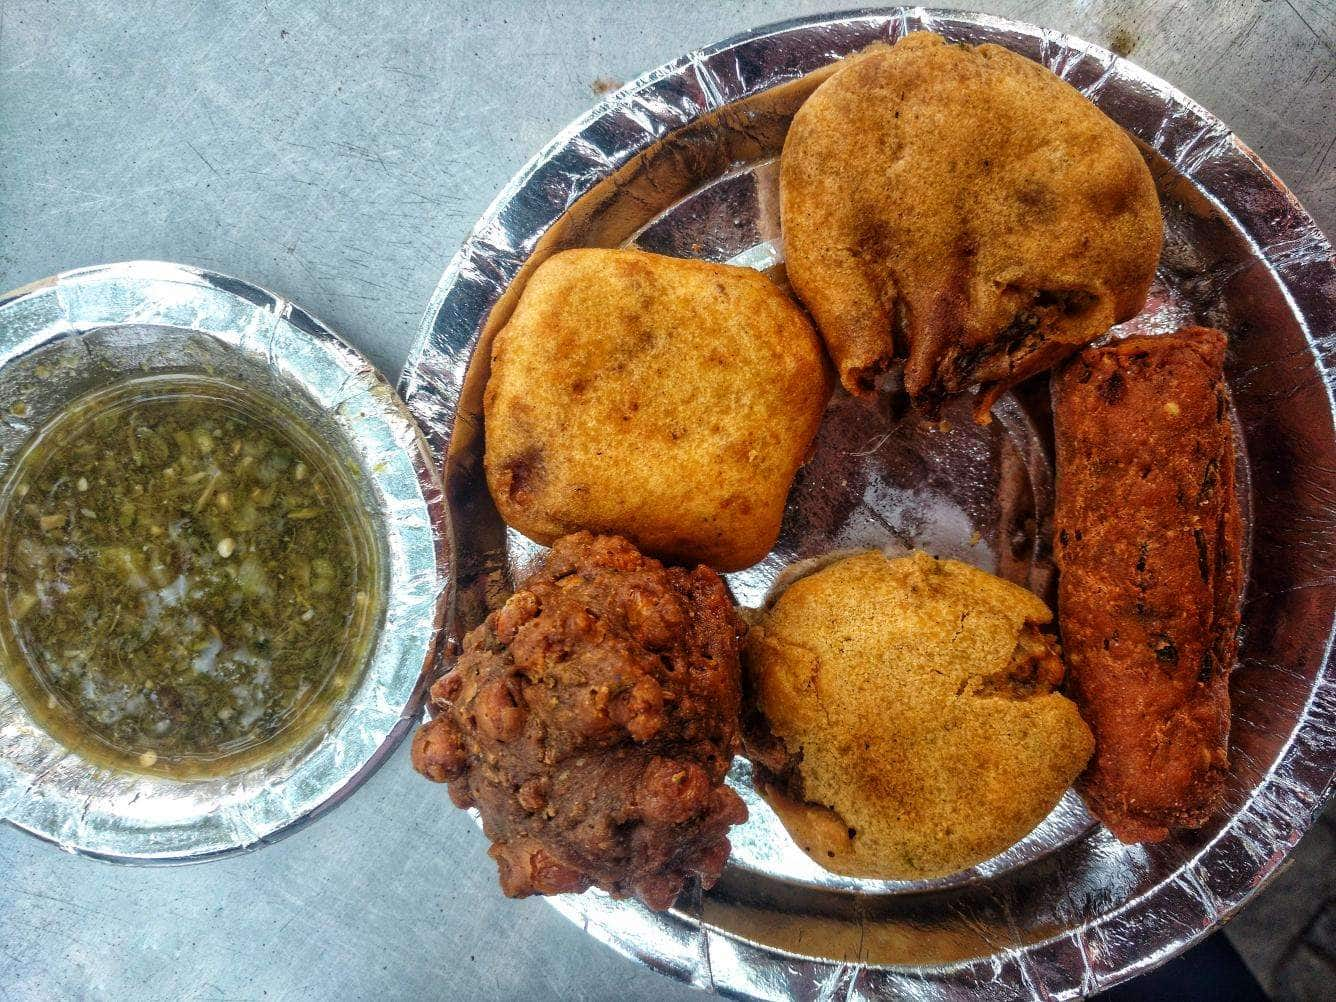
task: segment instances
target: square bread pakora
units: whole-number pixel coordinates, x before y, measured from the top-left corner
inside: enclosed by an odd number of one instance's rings
[[[775,545],[791,480],[809,452],[834,382],[820,339],[800,308],[767,277],[750,269],[626,250],[576,249],[558,253],[534,270],[509,321],[494,339],[484,403],[486,480],[495,503],[505,522],[544,545],[577,530],[623,535],[649,553],[681,562],[701,562],[722,570],[740,569],[758,561]]]

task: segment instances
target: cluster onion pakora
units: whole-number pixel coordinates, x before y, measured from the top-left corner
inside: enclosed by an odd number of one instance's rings
[[[557,540],[544,566],[467,637],[458,664],[431,689],[434,718],[417,732],[413,745],[413,766],[430,780],[448,783],[451,798],[459,807],[478,807],[506,895],[558,894],[600,887],[616,897],[636,896],[653,909],[666,909],[693,875],[707,888],[717,880],[731,849],[726,832],[748,816],[741,798],[722,783],[739,740],[740,650],[745,631],[720,577],[708,568],[666,568],[619,537],[579,533]]]

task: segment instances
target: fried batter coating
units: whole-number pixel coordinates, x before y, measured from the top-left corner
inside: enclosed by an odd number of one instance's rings
[[[414,768],[435,782],[446,782],[455,805],[478,808],[506,895],[577,893],[594,885],[619,898],[635,895],[652,909],[668,908],[690,876],[709,888],[719,876],[730,851],[727,830],[748,817],[744,803],[723,781],[738,742],[740,687],[739,651],[746,629],[734,611],[722,580],[709,568],[665,568],[621,538],[578,533],[557,541],[544,567],[523,583],[510,600],[467,636],[458,664],[431,689],[434,718],[414,735]]]
[[[1044,603],[1027,590],[955,560],[938,560],[920,552],[892,560],[874,551],[847,557],[792,584],[749,635],[746,656],[744,740],[764,794],[801,848],[826,869],[861,877],[917,879],[958,871],[986,860],[1023,838],[1050,812],[1090,757],[1093,741],[1074,704],[1056,691],[1064,671],[1054,640],[1039,629],[1053,618]]]
[[[866,395],[897,355],[907,355],[903,384],[915,404],[932,414],[944,397],[977,385],[982,388],[975,417],[985,421],[990,405],[1005,389],[1044,369],[1142,308],[1161,251],[1162,223],[1153,178],[1131,138],[1079,93],[1040,64],[993,45],[948,45],[937,35],[916,32],[892,46],[876,45],[850,58],[804,102],[794,119],[781,158],[781,213],[789,279],[812,314],[849,392]]]
[[[1219,807],[1228,771],[1229,679],[1235,657],[1242,579],[1240,513],[1234,478],[1235,446],[1222,368],[1226,341],[1219,331],[1190,327],[1173,336],[1139,337],[1084,352],[1065,366],[1055,384],[1057,479],[1055,550],[1060,571],[1059,612],[1071,692],[1096,736],[1096,754],[1080,786],[1090,808],[1124,842],[1161,841],[1175,828],[1200,828]]]
[[[833,383],[819,338],[799,307],[766,277],[753,270],[626,250],[581,249],[562,252],[545,261],[529,279],[513,315],[494,341],[485,400],[485,469],[491,495],[505,521],[541,544],[580,529],[624,535],[649,554],[733,571],[756,562],[775,544],[791,482],[815,435]]]

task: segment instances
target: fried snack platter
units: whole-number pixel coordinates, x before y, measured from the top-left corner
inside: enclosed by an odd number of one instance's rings
[[[1110,53],[1046,30],[978,15],[901,10],[779,24],[690,54],[630,84],[565,131],[502,192],[442,277],[400,387],[444,466],[454,562],[447,632],[457,644],[538,565],[544,550],[503,525],[483,477],[481,420],[491,338],[505,324],[532,269],[559,249],[621,246],[755,267],[783,282],[777,158],[791,115],[841,57],[922,28],[969,43],[995,42],[1040,62],[1077,88],[1136,139],[1151,163],[1165,218],[1165,244],[1149,303],[1128,328],[1156,334],[1198,321],[1228,331],[1247,584],[1239,661],[1234,677],[1233,765],[1225,808],[1205,829],[1154,845],[1122,846],[1069,793],[1040,828],[1002,855],[963,873],[926,881],[870,881],[828,873],[804,855],[752,787],[750,765],[738,757],[729,778],[752,817],[730,833],[734,851],[719,883],[709,892],[689,891],[666,913],[594,892],[548,900],[608,945],[678,978],[730,994],[757,997],[959,997],[1072,996],[1126,978],[1184,949],[1228,916],[1277,869],[1331,789],[1335,697],[1328,656],[1333,607],[1330,497],[1336,496],[1336,454],[1325,342],[1336,319],[1336,287],[1329,245],[1277,179],[1221,123],[1163,82]],[[917,548],[966,561],[1025,585],[1052,603],[1052,446],[1046,382],[1001,397],[986,428],[971,424],[969,396],[947,402],[942,427],[837,393],[826,411],[812,457],[794,482],[778,544],[760,563],[726,577],[738,605],[757,608],[810,559],[851,547]]]

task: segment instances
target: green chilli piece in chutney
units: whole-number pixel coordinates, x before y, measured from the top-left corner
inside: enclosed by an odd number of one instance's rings
[[[379,552],[346,469],[291,415],[263,398],[206,377],[154,375],[82,398],[44,429],[19,457],[0,493],[0,648],[9,678],[37,723],[58,741],[99,763],[130,771],[193,778],[231,773],[282,753],[314,735],[343,695],[355,688],[381,612]]]

